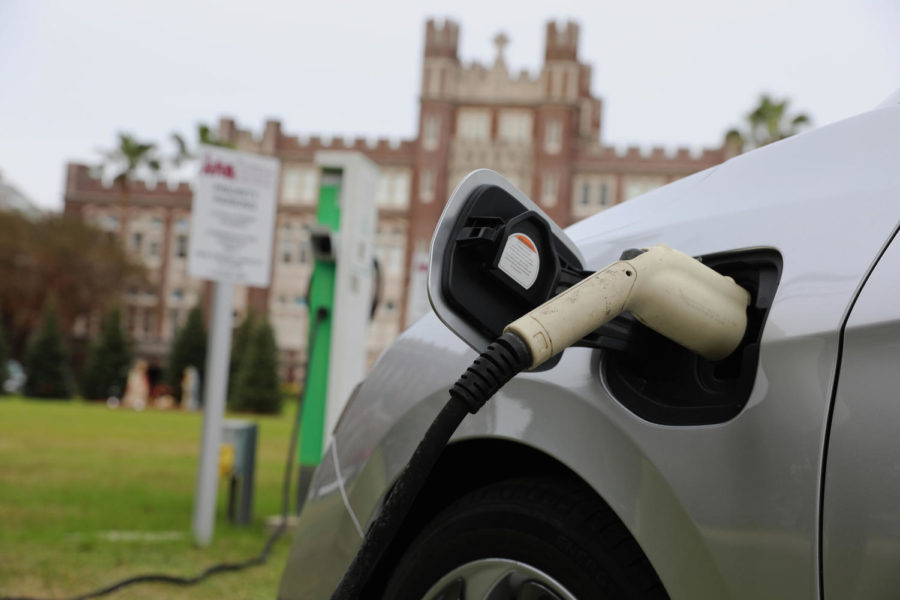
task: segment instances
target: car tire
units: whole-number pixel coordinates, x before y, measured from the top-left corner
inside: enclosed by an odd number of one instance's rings
[[[564,480],[526,479],[497,483],[469,493],[434,517],[403,553],[389,578],[384,595],[384,600],[499,600],[527,598],[536,600],[601,599],[664,599],[668,597],[651,565],[634,539],[611,509],[587,486]]]

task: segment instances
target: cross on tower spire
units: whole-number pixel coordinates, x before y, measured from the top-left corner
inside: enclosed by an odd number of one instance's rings
[[[497,49],[497,53],[495,61],[495,64],[499,65],[503,64],[505,65],[504,53],[505,47],[509,42],[509,38],[501,31],[493,38],[493,42]]]

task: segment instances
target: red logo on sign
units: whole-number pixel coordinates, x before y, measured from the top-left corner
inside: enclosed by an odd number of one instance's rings
[[[229,164],[220,162],[210,162],[207,160],[204,165],[203,169],[203,173],[213,175],[217,174],[231,179],[235,178],[233,166]]]

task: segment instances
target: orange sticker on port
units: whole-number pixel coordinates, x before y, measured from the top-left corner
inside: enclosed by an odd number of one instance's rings
[[[515,234],[515,237],[522,242],[534,252],[537,253],[537,251],[531,239],[527,236],[523,234]]]
[[[540,258],[535,242],[528,236],[521,233],[515,233],[508,237],[497,266],[503,272],[524,288],[528,289],[533,285],[537,278],[540,266]]]

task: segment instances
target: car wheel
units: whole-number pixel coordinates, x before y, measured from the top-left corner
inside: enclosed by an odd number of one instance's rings
[[[616,515],[586,486],[563,480],[529,479],[497,483],[469,493],[433,518],[401,556],[387,584],[384,597],[388,600],[591,600],[628,598],[663,599],[667,596],[656,574],[639,547]]]

